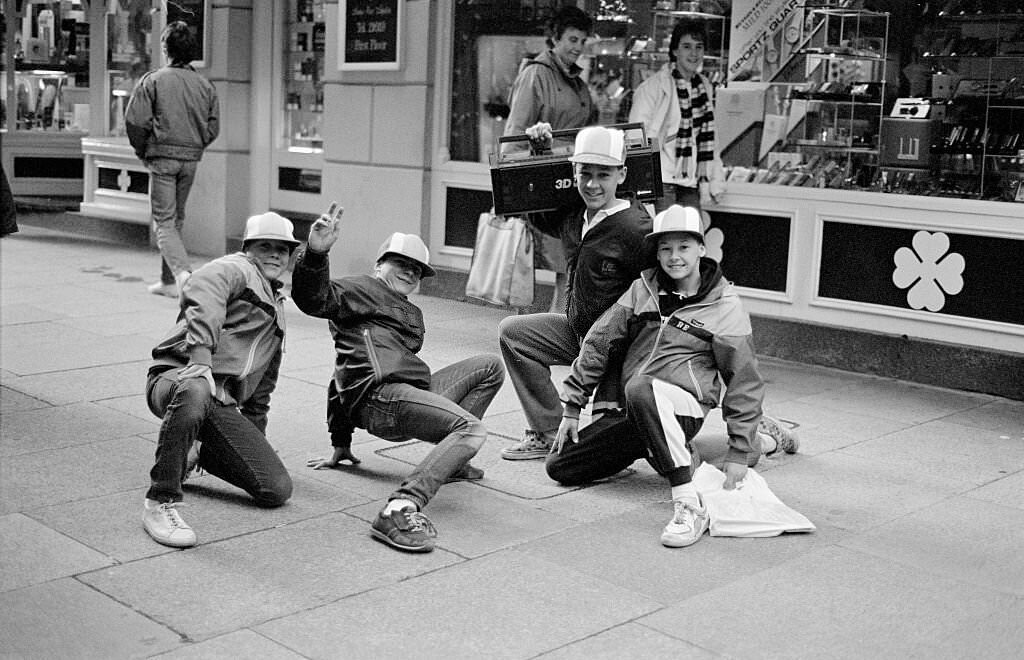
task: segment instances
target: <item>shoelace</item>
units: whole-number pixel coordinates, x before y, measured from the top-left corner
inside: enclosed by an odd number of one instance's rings
[[[172,527],[177,528],[188,528],[188,526],[180,516],[175,507],[184,504],[180,502],[169,502],[167,503],[162,503],[159,507]]]
[[[687,502],[679,501],[673,501],[674,509],[674,513],[673,524],[685,525],[689,529],[693,529],[693,521],[695,517],[703,514],[703,510]],[[692,512],[693,517],[689,517],[685,515],[688,512]]]
[[[432,537],[436,537],[437,533],[431,521],[423,514],[417,511],[413,511],[403,510],[412,531],[423,532]]]

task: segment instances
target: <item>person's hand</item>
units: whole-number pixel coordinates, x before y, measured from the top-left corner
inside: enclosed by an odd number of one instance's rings
[[[732,490],[742,485],[741,483],[746,476],[747,472],[747,466],[741,463],[725,462],[724,466],[725,478],[723,485],[723,490]]]
[[[567,440],[571,440],[574,444],[579,442],[578,429],[579,422],[578,418],[563,417],[557,431],[553,447],[555,453],[560,454]]]
[[[211,394],[216,392],[216,388],[211,367],[207,365],[199,364],[190,364],[180,371],[177,377],[179,381],[191,378],[204,378],[209,383]]]
[[[354,456],[351,451],[350,447],[335,447],[331,459],[319,458],[311,459],[307,460],[307,467],[314,469],[333,469],[338,467],[342,461],[347,460],[353,465],[361,464],[361,460]]]
[[[311,226],[307,240],[308,248],[314,252],[327,253],[338,239],[341,231],[340,219],[345,209],[333,201],[327,213],[321,215]]]
[[[551,148],[552,134],[552,129],[550,124],[546,122],[539,122],[525,129],[525,133],[529,139],[531,152],[535,154],[543,153]]]

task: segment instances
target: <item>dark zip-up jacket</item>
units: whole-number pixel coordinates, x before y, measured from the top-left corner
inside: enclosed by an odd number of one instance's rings
[[[225,403],[236,403],[248,412],[258,410],[264,424],[270,396],[276,385],[286,327],[280,283],[268,280],[258,264],[242,253],[234,253],[211,261],[193,273],[183,287],[177,323],[163,340],[152,350],[153,368],[181,368],[189,364],[203,364],[211,367],[217,387],[216,398]]]
[[[750,321],[732,284],[723,279],[717,262],[704,257],[701,262],[702,284],[692,304],[685,304],[667,316],[662,316],[659,307],[656,268],[648,269],[595,324],[584,340],[581,352],[564,383],[564,402],[568,416],[577,416],[606,370],[609,353],[625,349],[622,373],[623,384],[638,374],[649,375],[682,388],[692,394],[706,412],[721,404],[729,438],[726,460],[746,465],[748,456],[758,445],[753,441],[762,412],[764,383],[758,369]]]
[[[425,328],[421,310],[404,296],[396,292],[379,279],[370,275],[361,275],[330,279],[328,255],[302,249],[297,259],[292,279],[292,297],[299,309],[308,315],[328,320],[336,348],[334,380],[340,396],[342,411],[351,419],[354,410],[374,387],[382,383],[406,383],[421,389],[429,389],[431,377],[430,369],[417,355],[423,344]]]
[[[560,239],[567,257],[567,302],[566,312],[570,326],[576,335],[582,338],[605,310],[609,308],[651,262],[651,253],[644,248],[644,236],[651,231],[652,221],[645,209],[636,199],[632,199],[630,207],[605,218],[582,237],[585,206],[581,203],[565,211],[529,215],[529,222],[542,232]]]
[[[191,66],[169,65],[143,75],[135,87],[125,112],[126,133],[137,156],[142,160],[154,158],[168,158],[183,161],[199,161],[205,149],[219,135],[219,105],[215,87]]]

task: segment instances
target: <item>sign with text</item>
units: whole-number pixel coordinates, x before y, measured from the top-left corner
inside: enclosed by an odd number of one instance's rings
[[[339,4],[339,70],[399,70],[401,65],[402,15],[405,0],[342,0]]]

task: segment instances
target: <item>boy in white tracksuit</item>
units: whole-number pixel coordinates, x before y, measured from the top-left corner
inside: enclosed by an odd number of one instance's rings
[[[721,403],[729,437],[725,465],[725,488],[731,489],[746,476],[748,461],[760,454],[759,434],[764,387],[753,345],[750,321],[733,286],[724,279],[718,263],[706,257],[699,212],[691,207],[672,206],[654,219],[654,231],[647,235],[650,247],[655,249],[660,267],[648,269],[592,327],[564,385],[564,415],[556,438],[556,450],[547,461],[548,474],[562,483],[580,483],[612,475],[643,457],[671,484],[675,514],[661,536],[663,545],[680,548],[695,543],[708,528],[708,515],[690,481],[697,463],[691,444],[709,411]],[[595,434],[579,443],[578,416],[608,367],[608,355],[626,350],[622,371],[629,420],[637,433]],[[777,443],[789,453],[797,449],[792,436]]]

